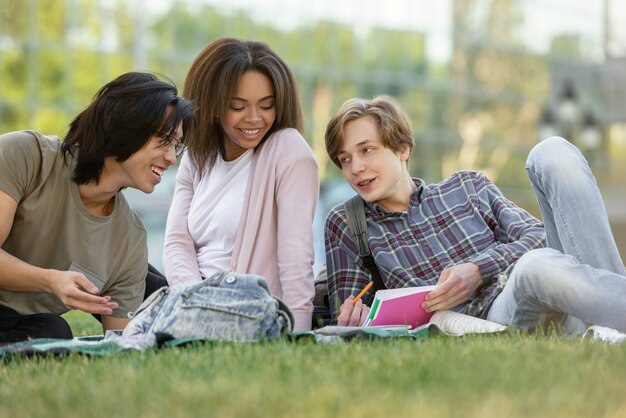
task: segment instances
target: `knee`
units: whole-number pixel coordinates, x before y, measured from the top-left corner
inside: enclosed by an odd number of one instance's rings
[[[573,144],[561,137],[550,137],[542,141],[533,147],[528,156],[526,164],[527,171],[540,172],[546,178],[554,177],[571,178],[577,174],[585,171],[581,168],[588,166],[587,162],[582,154]]]
[[[32,338],[49,338],[72,339],[73,335],[72,331],[68,323],[59,314],[45,313],[38,314],[30,315],[29,321],[32,325],[30,328],[31,332],[30,333]]]
[[[543,259],[546,258],[546,250],[550,252],[550,249],[544,248],[535,249],[528,252],[521,256],[517,262],[516,262],[514,270],[517,274],[532,275],[539,269],[539,265],[543,263]]]
[[[574,145],[565,138],[556,136],[552,136],[542,140],[533,147],[529,154],[529,159],[537,154],[543,155],[544,154],[552,155],[556,155],[556,159],[558,159],[559,154],[564,152],[568,153],[578,149]]]
[[[563,158],[565,157],[579,153],[576,147],[564,138],[554,136],[556,137],[550,137],[541,141],[532,148],[527,159],[527,166],[531,166],[536,167],[540,166],[548,169],[562,166],[563,160],[569,160],[569,158]]]
[[[556,250],[548,248],[543,248],[530,251],[522,256],[516,263],[513,271],[512,278],[515,278],[514,282],[518,285],[533,288],[537,286],[545,286],[554,275],[555,267],[555,263],[554,258],[562,253]]]

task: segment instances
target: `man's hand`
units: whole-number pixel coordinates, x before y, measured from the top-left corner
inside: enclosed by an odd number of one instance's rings
[[[110,296],[97,296],[99,289],[93,284],[81,273],[70,271],[51,270],[48,282],[50,287],[50,292],[56,296],[69,308],[79,309],[88,313],[106,315],[112,315],[112,309],[116,308],[118,304],[110,300]]]
[[[478,268],[474,263],[464,263],[444,270],[440,275],[437,287],[430,293],[426,297],[425,301],[421,306],[428,312],[439,311],[449,309],[467,301],[470,297],[482,283],[482,277]]]
[[[338,326],[361,326],[368,316],[370,309],[368,306],[364,305],[360,298],[355,305],[354,300],[355,296],[352,295],[344,301],[340,308],[340,314],[338,318]]]

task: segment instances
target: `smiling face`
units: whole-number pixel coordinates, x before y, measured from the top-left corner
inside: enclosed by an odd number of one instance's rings
[[[347,122],[343,128],[343,143],[338,158],[344,176],[351,186],[365,201],[377,203],[388,210],[397,212],[406,211],[412,190],[413,184],[408,172],[407,163],[410,153],[408,145],[404,151],[396,152],[384,146],[377,122],[370,115]]]
[[[276,114],[274,90],[270,79],[261,73],[254,71],[247,71],[240,79],[235,93],[230,102],[229,107],[219,120],[225,134],[224,143],[226,161],[231,161],[239,157],[248,149],[255,148],[260,143],[272,126],[276,118]]]
[[[119,171],[120,187],[130,187],[138,189],[146,193],[151,193],[156,185],[160,183],[163,173],[172,165],[176,163],[176,156],[174,145],[182,140],[183,136],[182,122],[177,128],[175,133],[169,133],[174,138],[169,145],[159,136],[153,135],[146,144],[125,161],[118,163],[119,167]]]

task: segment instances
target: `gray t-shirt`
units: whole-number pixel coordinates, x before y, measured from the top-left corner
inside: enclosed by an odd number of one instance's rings
[[[124,317],[139,306],[143,297],[148,264],[147,253],[147,238],[145,228],[139,217],[130,207],[123,194],[119,192],[116,197],[114,210],[108,217],[96,216],[87,210],[80,198],[77,184],[70,179],[74,160],[68,153],[65,164],[60,141],[55,137],[47,137],[33,131],[21,131],[0,135],[0,189],[16,200],[18,205],[11,230],[1,249],[32,265],[44,268],[79,271],[101,290],[100,295],[108,295],[120,306],[112,312],[114,317]],[[22,314],[49,312],[60,314],[68,310],[57,297],[48,293],[0,291],[0,303]]]

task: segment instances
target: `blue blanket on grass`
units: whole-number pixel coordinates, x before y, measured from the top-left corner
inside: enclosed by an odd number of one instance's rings
[[[77,337],[71,340],[59,339],[36,339],[19,343],[0,344],[0,357],[7,359],[14,357],[55,356],[63,356],[74,353],[91,356],[110,356],[121,352],[136,351],[144,351],[148,349],[181,346],[196,342],[215,342],[198,338],[174,339],[165,334],[147,334],[138,336],[124,337],[114,333],[107,333],[106,335]],[[312,341],[318,343],[342,343],[354,340],[371,340],[397,338],[420,340],[428,337],[432,331],[428,329],[421,329],[412,331],[405,328],[391,329],[351,327],[335,327],[329,326],[312,331],[291,333],[287,336],[287,340],[295,342],[300,341]]]

